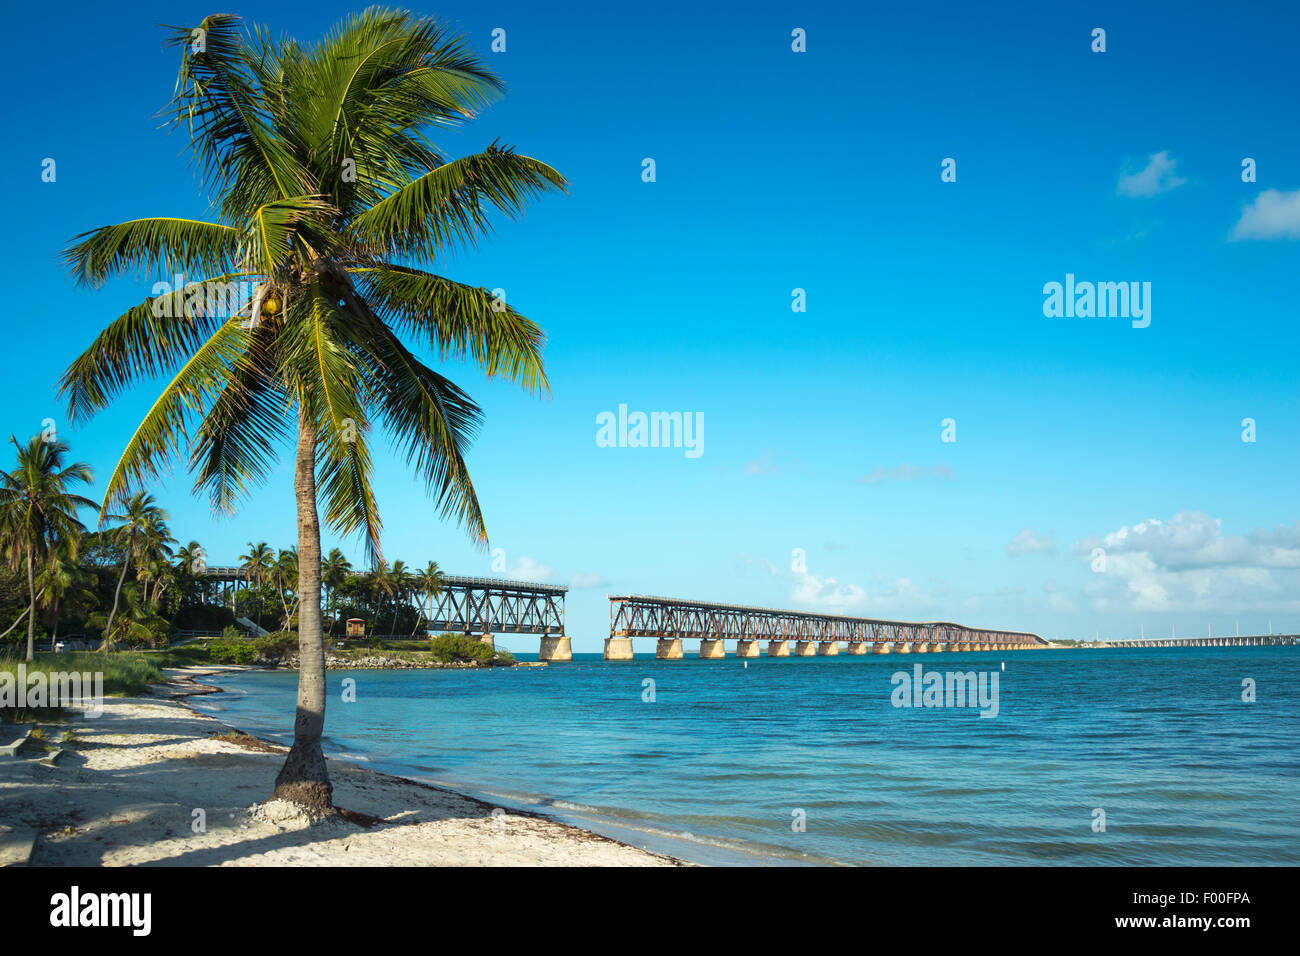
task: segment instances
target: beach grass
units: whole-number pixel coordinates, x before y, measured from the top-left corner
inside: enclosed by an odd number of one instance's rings
[[[19,657],[0,657],[0,675],[9,674],[9,679],[16,687],[20,665],[24,665],[29,682],[34,673],[44,673],[48,685],[51,674],[77,672],[103,675],[103,692],[105,696],[120,697],[138,696],[146,692],[150,684],[164,683],[165,678],[157,661],[139,652],[76,652],[54,653],[38,653],[33,662],[25,662]],[[60,708],[20,708],[13,706],[0,705],[0,722],[25,722],[33,719],[50,720],[58,719],[62,712]]]

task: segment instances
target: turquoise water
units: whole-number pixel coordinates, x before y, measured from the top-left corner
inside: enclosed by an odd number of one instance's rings
[[[635,843],[705,863],[1298,865],[1300,853],[1300,647],[1048,650],[1044,651],[791,659],[603,663],[597,654],[550,666],[466,671],[330,671],[327,753],[545,813]],[[296,679],[294,672],[248,672],[220,676],[226,692],[197,700],[197,705],[244,730],[290,740]],[[892,675],[920,665],[927,671],[982,671],[998,675],[998,715],[983,719],[976,707],[895,707]],[[340,703],[341,681],[356,679],[356,703]],[[1245,678],[1255,681],[1256,702],[1241,701]],[[1094,832],[1095,809],[1105,811],[1105,832]],[[644,700],[646,678],[654,681],[653,702]]]

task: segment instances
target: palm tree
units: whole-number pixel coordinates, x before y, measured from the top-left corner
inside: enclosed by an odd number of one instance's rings
[[[337,597],[337,591],[346,581],[351,570],[351,564],[339,548],[335,547],[322,562],[322,582],[327,590],[326,606],[332,613],[329,632],[332,633],[337,617],[336,609],[332,607]]]
[[[387,611],[387,605],[392,603],[394,588],[389,568],[387,564],[381,562],[374,567],[367,577],[370,592],[373,597],[376,620],[372,630],[374,634],[380,633],[379,618]]]
[[[119,616],[108,639],[112,644],[123,643],[137,644],[144,642],[153,647],[162,631],[166,628],[167,622],[159,616],[147,600],[144,586],[134,582],[127,585],[122,594],[123,613]]]
[[[206,567],[206,553],[198,541],[192,540],[176,550],[175,573],[187,601],[196,596],[200,604],[206,603],[208,596],[207,581],[201,576]]]
[[[217,211],[215,222],[150,217],[83,233],[65,256],[76,278],[91,286],[130,270],[203,276],[197,289],[150,297],[110,324],[64,374],[61,385],[74,421],[85,420],[141,377],[173,376],[129,442],[105,490],[108,504],[173,463],[184,443],[201,489],[222,513],[270,475],[281,443],[295,430],[295,484],[300,564],[300,670],[294,744],[278,777],[274,795],[314,810],[330,810],[332,789],[320,746],[325,700],[324,640],[321,624],[320,496],[326,523],[340,534],[363,533],[370,562],[381,560],[381,525],[371,482],[371,428],[376,421],[392,433],[441,509],[484,545],[487,531],[463,456],[482,416],[473,399],[416,355],[468,360],[537,394],[547,391],[540,329],[494,294],[409,264],[442,258],[490,232],[492,211],[516,218],[530,201],[567,183],[553,168],[495,142],[478,154],[448,161],[426,137],[431,127],[463,124],[505,89],[500,80],[435,20],[373,8],[350,18],[317,45],[272,40],[262,29],[245,38],[235,17],[217,14],[172,35],[182,53],[173,124],[184,129]],[[250,282],[246,303],[223,309],[231,283]]]
[[[436,561],[430,561],[425,568],[414,575],[413,583],[416,591],[424,600],[420,606],[428,618],[432,604],[443,591],[445,584],[445,576]],[[420,619],[417,615],[416,627],[412,632],[412,638],[420,623]]]
[[[107,501],[101,509],[101,520],[122,522],[110,532],[114,544],[122,552],[122,566],[114,595],[114,602],[105,626],[105,641],[101,648],[107,650],[111,647],[114,621],[119,607],[123,583],[133,560],[140,568],[160,546],[160,541],[171,540],[167,528],[167,513],[158,505],[151,493],[135,492],[125,499],[123,511],[119,514],[106,514]]]
[[[410,574],[404,561],[398,560],[393,562],[385,577],[386,589],[393,603],[393,621],[389,632],[395,636],[398,614],[404,602],[405,596],[410,589]]]
[[[274,560],[274,552],[266,542],[248,542],[249,552],[240,557],[241,567],[245,572],[251,590],[256,590],[258,594],[256,623],[260,629],[261,615],[261,606],[260,591],[268,583]]]
[[[46,441],[38,434],[22,446],[11,435],[11,441],[17,449],[17,464],[12,472],[0,471],[0,545],[14,570],[25,567],[29,594],[26,661],[34,660],[34,633],[37,599],[36,562],[46,560],[58,539],[72,542],[85,528],[75,515],[79,507],[97,507],[93,501],[70,492],[69,488],[93,481],[91,467],[81,462],[65,464],[68,446],[60,441]]]
[[[58,639],[58,628],[61,610],[72,607],[74,613],[91,609],[98,603],[94,585],[96,579],[77,563],[78,540],[76,535],[66,538],[60,538],[52,549],[36,581],[51,623],[50,650],[55,650]]]
[[[284,613],[284,630],[292,630],[292,614],[296,609],[296,596],[299,573],[297,548],[280,549],[275,565],[271,568],[270,577],[280,598]],[[289,596],[294,598],[292,611]]]
[[[146,604],[153,604],[160,600],[162,592],[174,579],[170,562],[173,557],[173,547],[176,541],[171,535],[165,521],[152,523],[146,528],[140,543],[140,552],[137,570],[137,578],[144,587],[143,598]]]

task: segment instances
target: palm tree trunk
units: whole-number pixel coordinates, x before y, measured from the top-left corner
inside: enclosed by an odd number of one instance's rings
[[[298,522],[300,618],[299,623],[299,681],[293,745],[277,778],[273,798],[284,799],[316,812],[332,812],[332,788],[321,746],[326,701],[325,654],[320,607],[321,563],[320,531],[314,470],[317,440],[315,421],[300,406],[295,475],[295,488]]]
[[[57,635],[59,620],[59,603],[56,599],[53,606],[53,614],[52,631],[50,641],[50,648],[51,652],[55,651],[57,642]]]
[[[0,634],[0,640],[5,637],[17,627],[30,612],[30,608],[25,610],[18,616],[10,627]]]
[[[119,605],[120,594],[129,565],[130,545],[123,554],[123,566],[115,592],[114,603],[106,624],[103,647],[104,651],[109,648],[112,631],[112,627]]]
[[[33,557],[33,549],[29,543],[26,548],[27,560],[27,572],[30,600],[27,633],[26,661],[30,662],[34,660],[34,625],[36,613],[36,594],[34,580]]]

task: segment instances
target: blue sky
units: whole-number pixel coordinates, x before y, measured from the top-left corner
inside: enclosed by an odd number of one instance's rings
[[[471,153],[498,138],[555,166],[573,182],[570,195],[547,198],[475,251],[438,266],[454,278],[497,289],[547,331],[552,400],[534,400],[467,367],[450,370],[486,410],[486,425],[469,459],[492,538],[513,576],[572,584],[567,617],[576,650],[597,650],[608,629],[608,594],[634,592],[1013,628],[1066,637],[1190,634],[1300,630],[1300,525],[1294,292],[1300,223],[1300,132],[1291,118],[1297,97],[1295,8],[1261,3],[1239,17],[1194,4],[1031,4],[963,11],[943,3],[868,10],[850,4],[447,4],[434,11],[468,37],[512,88],[509,97],[441,144],[451,153]],[[156,129],[177,71],[158,24],[192,24],[216,9],[194,4],[62,4],[16,8],[1,46],[11,88],[26,91],[5,104],[4,182],[18,224],[2,242],[11,285],[29,288],[6,322],[10,359],[3,427],[23,438],[52,417],[77,454],[105,477],[156,389],[149,382],[85,427],[67,428],[53,383],[94,333],[149,289],[136,279],[78,291],[57,261],[69,238],[92,227],[147,215],[204,215],[206,202],[176,138]],[[387,557],[489,575],[494,557],[438,518],[397,458],[378,459]],[[284,466],[235,519],[214,520],[182,474],[157,487],[179,537],[200,539],[214,563],[235,560],[250,539],[294,542],[290,470]],[[1044,316],[1044,284],[1086,280],[1151,283],[1151,322]],[[703,414],[704,449],[598,447],[596,416],[618,408]],[[314,2],[229,5],[232,12],[309,40],[358,6]],[[493,28],[506,30],[506,52],[489,53]],[[956,159],[957,182],[940,182],[941,161]],[[806,30],[807,52],[791,51],[792,29]],[[1243,158],[1257,161],[1257,182],[1242,182]],[[1106,52],[1090,51],[1095,27],[1106,29]],[[806,290],[807,312],[791,311],[793,289]],[[41,182],[44,158],[56,160],[56,182]],[[955,420],[956,442],[941,441],[942,420]],[[643,159],[655,159],[656,182],[642,181]],[[1105,571],[1092,571],[1094,547],[1106,549]],[[1256,442],[1242,441],[1244,418],[1256,421]]]

